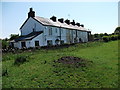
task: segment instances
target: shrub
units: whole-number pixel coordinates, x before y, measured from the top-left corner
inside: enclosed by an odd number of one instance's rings
[[[27,57],[25,56],[18,56],[15,60],[14,65],[18,65],[22,64],[27,61]]]
[[[113,35],[109,36],[103,36],[103,41],[107,42],[111,40],[119,40],[120,39],[120,35]]]
[[[108,42],[110,40],[109,37],[110,36],[103,36],[103,40],[104,42]]]
[[[6,49],[8,46],[8,42],[6,40],[2,40],[2,49]]]
[[[118,39],[118,35],[111,35],[110,38],[110,40],[117,40]]]
[[[118,40],[120,40],[120,35],[118,35]]]
[[[3,69],[2,72],[2,76],[8,76],[8,73],[7,69]]]

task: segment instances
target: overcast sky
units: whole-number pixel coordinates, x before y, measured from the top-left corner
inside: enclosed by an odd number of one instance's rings
[[[27,18],[28,16],[29,8],[31,8],[32,7],[35,12],[36,17],[37,16],[46,17],[44,18],[49,18],[54,15],[55,16],[58,18],[56,19],[61,18],[73,20],[74,18],[75,22],[80,22],[78,23],[84,24],[85,28],[89,29],[93,32],[90,33],[113,33],[115,29],[118,25],[118,2],[2,2],[2,34],[0,37],[1,38],[5,38],[10,36],[10,34],[16,34],[20,33],[19,29],[24,22]]]

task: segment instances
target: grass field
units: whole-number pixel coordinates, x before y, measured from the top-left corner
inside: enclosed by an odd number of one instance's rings
[[[82,44],[78,44],[71,46],[67,48],[50,49],[48,50],[44,49],[36,50],[33,52],[27,51],[20,53],[13,54],[11,53],[3,54],[3,59],[2,66],[3,70],[7,69],[8,73],[8,75],[2,77],[2,87],[5,88],[118,88],[118,41],[112,41],[107,43],[101,42],[91,42]],[[81,67],[77,68],[73,67],[69,67],[66,65],[55,63],[53,61],[58,59],[63,56],[73,56],[82,58],[93,62],[85,67]],[[28,61],[24,63],[19,66],[14,65],[14,60],[19,56],[27,56]],[[56,64],[56,67],[52,66]]]

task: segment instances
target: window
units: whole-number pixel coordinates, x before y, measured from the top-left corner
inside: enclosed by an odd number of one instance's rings
[[[50,27],[49,30],[49,35],[52,35],[52,27]]]
[[[39,46],[39,41],[35,41],[35,46]]]
[[[34,27],[33,29],[33,33],[35,31]]]
[[[82,42],[81,38],[79,38],[79,42]]]
[[[44,28],[47,29],[47,27]]]
[[[75,34],[76,34],[75,30],[74,33]]]
[[[61,40],[61,44],[64,44],[64,40]]]
[[[34,23],[33,32],[35,32],[36,28],[36,23]]]
[[[45,34],[44,39],[46,42],[46,36]]]
[[[52,45],[52,40],[47,40],[47,45],[50,46]]]
[[[26,47],[26,43],[25,42],[21,42],[22,49],[24,47]]]
[[[56,29],[56,34],[57,32],[57,27]]]
[[[14,43],[12,41],[10,44],[11,49],[12,48],[14,48]]]

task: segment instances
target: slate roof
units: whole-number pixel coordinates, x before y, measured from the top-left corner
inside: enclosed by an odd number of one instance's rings
[[[44,32],[42,31],[38,32],[33,32],[27,35],[23,36],[21,36],[15,39],[16,43],[18,41],[30,40],[34,38]]]
[[[64,23],[59,22],[58,20],[55,22],[50,19],[37,16],[35,16],[34,19],[41,23],[41,24],[49,26],[61,27],[69,29],[72,29],[84,31],[88,31],[89,32],[86,28],[79,26],[75,25],[75,26],[71,24],[69,25],[64,22]]]

